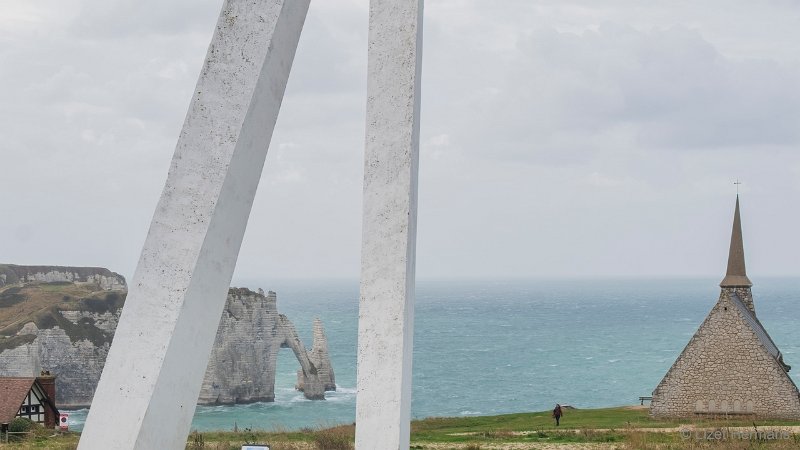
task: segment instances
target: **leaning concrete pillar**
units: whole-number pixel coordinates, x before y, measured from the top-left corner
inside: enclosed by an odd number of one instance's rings
[[[112,449],[173,450],[184,449],[202,381],[262,169],[310,0],[225,0],[174,154],[167,181],[153,218],[104,369],[80,441],[79,450]]]
[[[362,263],[359,318],[356,432],[356,448],[360,450],[395,450],[409,448],[414,304],[416,230],[422,16],[423,0],[371,0],[370,9],[366,144],[363,201]]]

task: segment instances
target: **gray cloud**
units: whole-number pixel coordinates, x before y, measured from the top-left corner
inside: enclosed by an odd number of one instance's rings
[[[582,160],[627,146],[682,150],[757,148],[761,146],[797,146],[800,121],[800,72],[797,65],[756,59],[734,60],[723,55],[698,32],[681,27],[642,32],[627,26],[605,23],[596,31],[585,31],[580,34],[541,28],[526,34],[519,30],[515,45],[498,54],[498,50],[457,46],[457,36],[447,36],[438,41],[443,59],[429,58],[427,85],[446,86],[445,96],[427,95],[425,112],[449,135],[459,134],[464,151],[531,162],[546,162]],[[496,67],[478,71],[466,61],[499,61]],[[471,75],[469,80],[457,75],[444,84],[450,73]]]
[[[215,23],[220,10],[220,2],[211,0],[184,0],[172,1],[167,4],[154,0],[85,0],[79,3],[78,13],[69,24],[69,31],[76,36],[85,39],[112,39],[127,38],[136,36],[145,37],[154,35],[167,36],[177,36],[189,33],[198,33],[206,35]]]
[[[794,225],[800,218],[792,208],[800,192],[798,52],[800,8],[792,2],[674,2],[655,4],[630,1],[527,1],[430,0],[426,3],[418,264],[420,276],[492,276],[715,275],[723,270],[734,180],[742,177],[746,236],[753,273],[797,273]],[[219,10],[219,2],[45,1],[0,4],[0,184],[5,214],[0,224],[0,259],[20,263],[103,265],[131,276]],[[239,278],[357,276],[360,256],[360,207],[366,74],[367,0],[312,2],[237,269]]]

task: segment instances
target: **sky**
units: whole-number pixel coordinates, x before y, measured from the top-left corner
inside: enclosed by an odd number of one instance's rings
[[[649,2],[629,0],[427,0],[424,21],[417,255],[417,278],[723,277],[738,179],[748,273],[757,286],[759,276],[800,276],[800,50],[800,3],[793,0],[728,0]],[[221,6],[221,0],[49,0],[0,2],[0,263],[103,266],[132,277]],[[312,0],[233,279],[354,278],[359,276],[368,17],[368,0]]]

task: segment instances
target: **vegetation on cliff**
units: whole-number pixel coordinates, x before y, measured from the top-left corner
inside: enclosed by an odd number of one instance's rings
[[[19,333],[27,323],[34,323],[38,329],[49,329],[57,326],[64,330],[73,342],[86,339],[98,347],[111,342],[113,334],[96,327],[92,319],[86,318],[75,324],[66,319],[59,311],[82,311],[100,314],[108,312],[114,314],[123,306],[126,292],[102,290],[99,286],[88,284],[77,284],[66,282],[34,283],[22,285],[8,285],[0,288],[0,352],[31,342],[36,338],[35,334]]]

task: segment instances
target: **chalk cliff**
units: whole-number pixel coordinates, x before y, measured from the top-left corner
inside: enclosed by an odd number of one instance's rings
[[[44,369],[56,374],[59,407],[69,408],[88,404],[94,393],[114,332],[124,299],[126,285],[123,277],[106,269],[44,266],[26,266],[0,265],[0,376],[34,376]]]
[[[104,290],[126,290],[127,288],[124,277],[105,268],[85,267],[41,266],[23,266],[7,264],[0,264],[0,288],[9,285],[29,283],[42,283],[65,282],[79,284],[95,285]]]
[[[312,364],[316,367],[320,382],[321,382],[325,391],[336,391],[336,386],[334,372],[332,368],[328,351],[328,344],[322,323],[318,318],[314,320],[313,333],[313,345],[312,349],[309,353],[309,358]],[[301,368],[297,373],[297,378],[296,389],[305,392],[306,376]]]
[[[66,409],[86,406],[90,404],[106,358],[126,295],[124,278],[106,269],[0,265],[0,371],[0,376],[34,376],[42,370],[48,370],[57,375],[58,406]],[[274,387],[277,353],[280,348],[291,348],[300,363],[298,383],[308,399],[323,399],[325,390],[336,389],[321,323],[314,323],[314,348],[310,353],[305,349],[293,324],[284,316],[278,313],[275,293],[254,292],[247,289],[231,288],[228,295],[198,402],[202,404],[230,404],[274,400]]]
[[[299,376],[303,382],[303,392],[307,399],[324,399],[326,384],[321,380],[319,367],[324,366],[330,371],[330,360],[322,361],[309,355],[299,337],[294,325],[283,315],[278,313],[276,303],[276,293],[270,292],[265,296],[263,291],[255,292],[245,289],[232,288],[229,293],[225,308],[221,318],[198,403],[203,404],[229,404],[262,401],[273,401],[277,354],[281,348],[291,348],[300,364]]]

